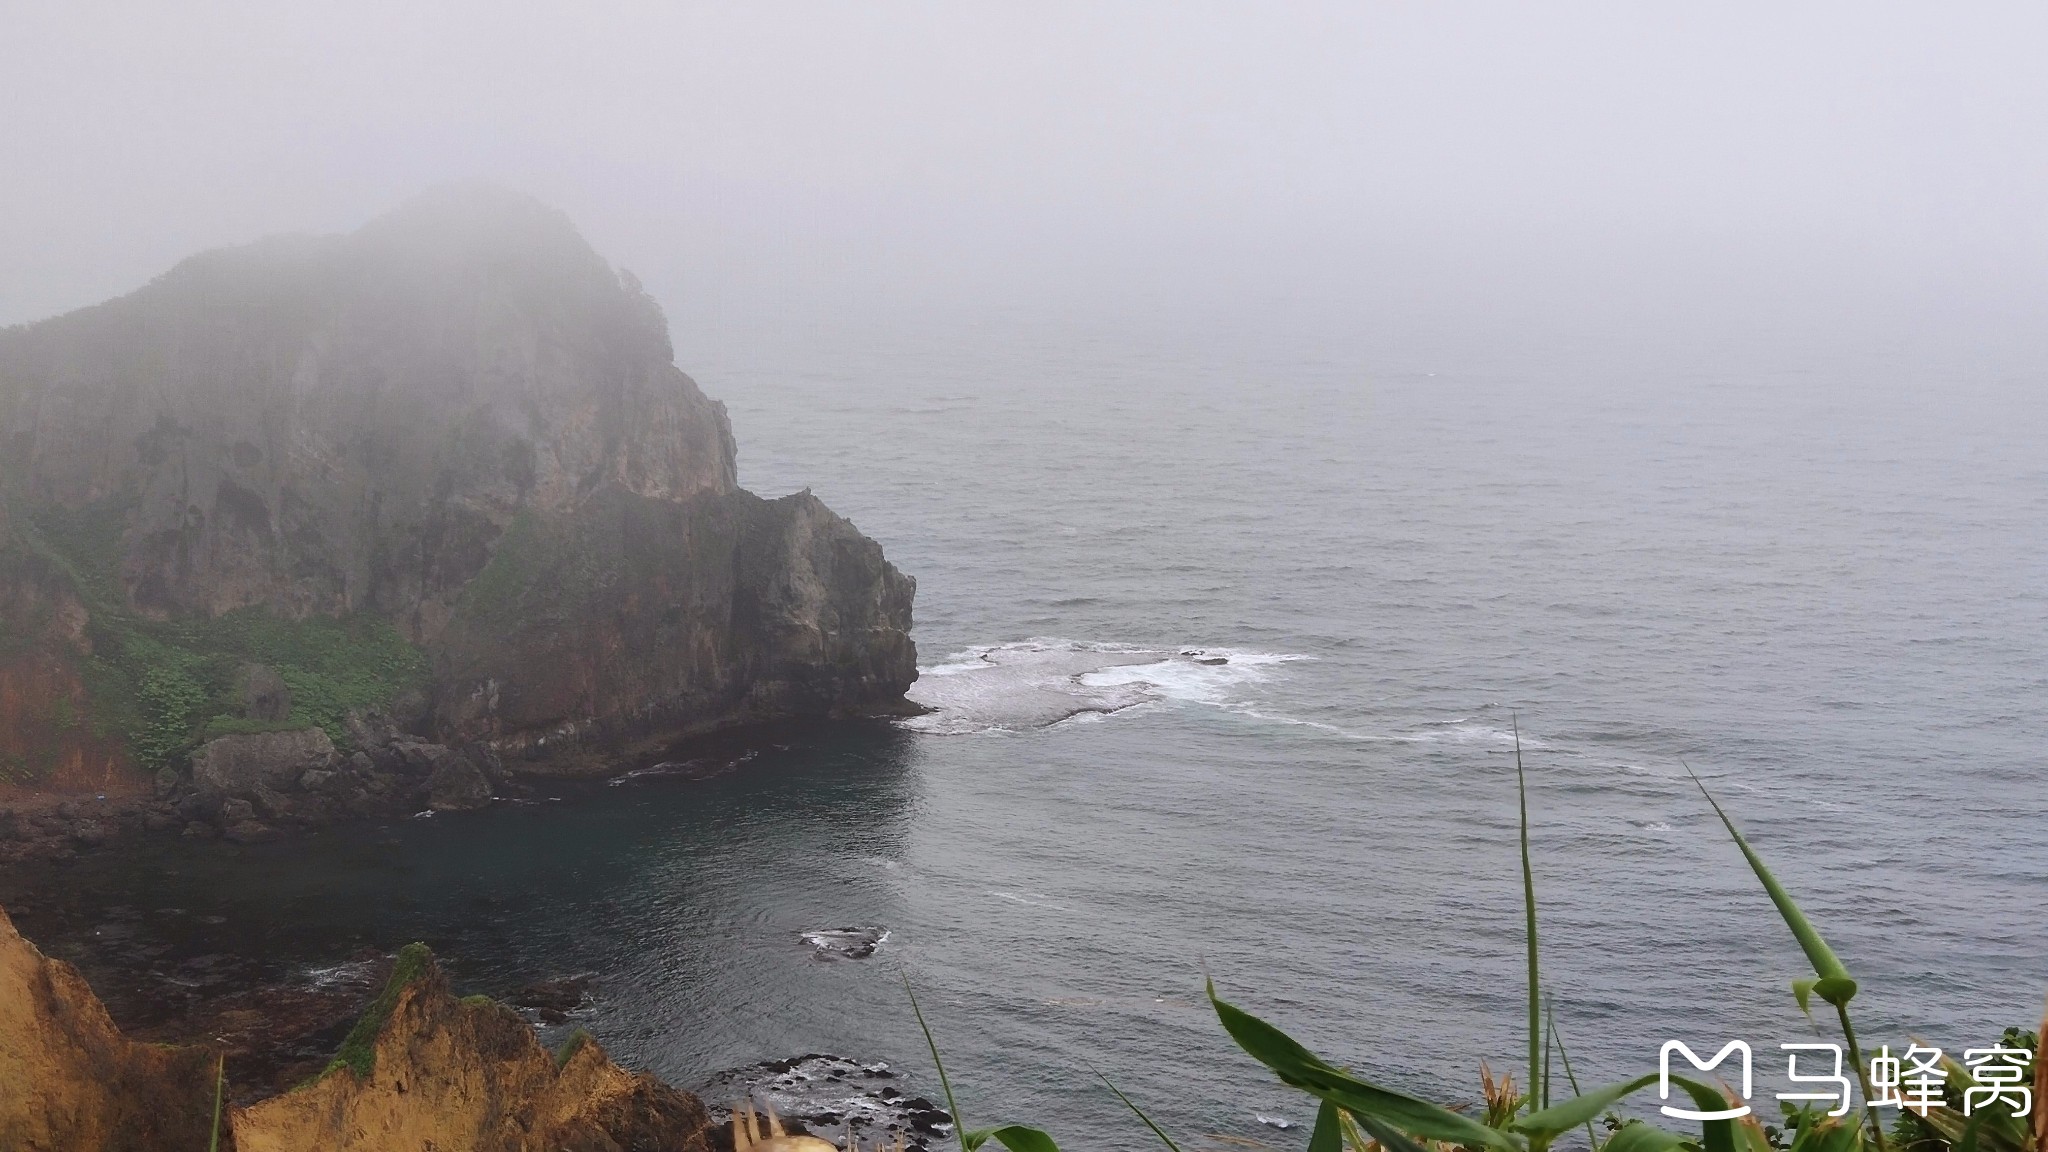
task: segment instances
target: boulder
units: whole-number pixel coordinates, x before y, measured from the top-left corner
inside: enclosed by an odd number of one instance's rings
[[[488,806],[493,796],[493,789],[484,771],[467,755],[451,755],[444,758],[428,779],[429,805],[435,811],[469,810]]]
[[[389,715],[380,708],[348,712],[343,722],[348,741],[360,749],[380,748],[400,738],[401,734]]]
[[[402,770],[417,775],[431,775],[454,754],[446,745],[432,744],[413,741],[402,741],[393,744],[392,749],[398,755]]]
[[[289,687],[278,672],[266,665],[252,664],[243,666],[241,674],[243,714],[248,719],[273,723],[285,721],[290,714],[291,698]]]
[[[251,798],[257,812],[267,819],[275,820],[289,817],[295,814],[295,806],[285,795],[264,783],[258,783],[251,789]]]
[[[245,820],[231,825],[222,833],[224,837],[233,842],[243,844],[253,844],[267,842],[279,838],[276,830],[258,821],[252,820]]]
[[[252,804],[247,801],[239,799],[227,799],[220,805],[220,816],[223,824],[229,825],[254,820],[255,814]]]
[[[248,794],[259,784],[284,787],[311,769],[329,769],[337,759],[335,748],[323,729],[314,727],[298,730],[224,736],[204,744],[193,756],[193,779],[198,786],[232,794]]]

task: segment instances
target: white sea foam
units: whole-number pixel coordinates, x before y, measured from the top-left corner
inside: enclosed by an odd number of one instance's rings
[[[1072,911],[1065,906],[1052,902],[1044,893],[1023,893],[989,890],[987,894],[1012,903],[1061,911]]]
[[[368,986],[375,971],[378,961],[367,959],[344,962],[329,966],[305,968],[301,974],[306,983],[317,989],[328,990]]]
[[[1237,703],[1242,688],[1268,678],[1276,666],[1306,657],[1225,649],[1151,649],[1050,638],[1037,638],[960,653],[923,670],[907,696],[933,711],[901,722],[905,728],[938,735],[1011,732],[1043,727],[1079,716],[1113,714],[1143,705],[1172,701],[1227,706]]]

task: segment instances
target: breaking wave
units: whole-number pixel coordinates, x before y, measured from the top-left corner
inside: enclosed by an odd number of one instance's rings
[[[900,722],[906,729],[935,734],[966,734],[1037,729],[1079,716],[1114,713],[1142,705],[1172,701],[1228,706],[1235,704],[1245,687],[1267,679],[1275,666],[1307,657],[1212,648],[1154,649],[1043,638],[971,650],[923,670],[907,696],[932,711]]]

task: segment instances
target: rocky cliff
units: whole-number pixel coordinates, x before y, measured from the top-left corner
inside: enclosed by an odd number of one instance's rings
[[[221,1150],[375,1152],[438,1148],[474,1152],[708,1152],[713,1143],[706,1111],[695,1097],[615,1066],[595,1042],[579,1036],[560,1054],[548,1052],[514,1011],[483,998],[456,999],[426,949],[414,944],[401,952],[388,987],[367,1009],[327,1072],[289,1091],[221,1113],[217,1135]],[[137,1043],[121,1035],[88,985],[70,966],[43,956],[0,910],[0,1148],[25,1152],[149,1152],[214,1147],[219,1052],[209,1046],[178,1047]]]
[[[196,256],[128,297],[0,334],[0,782],[105,788],[129,767],[180,767],[208,737],[319,724],[345,748],[348,716],[383,707],[409,732],[446,743],[486,742],[513,767],[577,767],[620,747],[742,720],[898,711],[916,669],[910,635],[913,582],[886,562],[877,546],[807,493],[765,501],[739,489],[727,414],[675,366],[664,317],[629,274],[612,270],[559,213],[517,194],[472,187],[435,192],[347,236],[281,238]],[[252,674],[292,701],[283,714],[251,697]]]

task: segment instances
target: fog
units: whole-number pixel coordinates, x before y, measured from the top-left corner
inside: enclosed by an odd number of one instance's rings
[[[127,291],[191,252],[282,231],[344,231],[437,182],[484,177],[565,208],[602,252],[641,275],[685,334],[792,321],[949,323],[1017,312],[1148,323],[1162,319],[1565,347],[1593,339],[2025,350],[2048,314],[2048,70],[2038,66],[2048,15],[2039,5],[1809,4],[1361,4],[701,5],[611,4],[9,5],[1,38],[0,324],[27,321]]]

